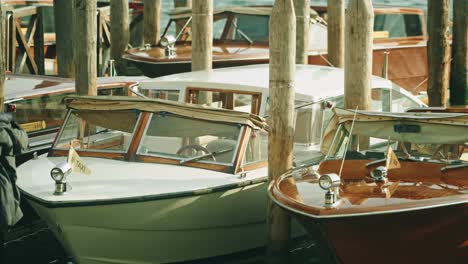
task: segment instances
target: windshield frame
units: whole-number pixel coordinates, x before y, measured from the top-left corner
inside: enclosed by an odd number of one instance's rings
[[[89,157],[90,156],[95,156],[99,157],[100,154],[103,157],[108,157],[108,154],[112,154],[112,157],[116,155],[119,157],[124,158],[124,156],[128,154],[131,149],[133,143],[138,136],[137,134],[139,126],[142,121],[142,117],[144,113],[143,111],[139,111],[137,119],[129,140],[129,143],[125,150],[119,151],[112,150],[94,149],[74,149],[81,155],[85,153],[90,153]],[[80,112],[74,109],[69,109],[67,113],[63,123],[55,139],[51,148],[50,155],[52,156],[56,155],[61,157],[62,152],[68,153],[69,149],[61,148],[56,147],[59,140],[65,130],[65,127],[71,116],[73,112]],[[102,111],[105,112],[117,112],[115,111]],[[83,156],[88,156],[87,154]]]
[[[238,163],[239,163],[239,157],[243,155],[242,151],[244,148],[240,146],[243,145],[245,141],[244,139],[248,129],[245,125],[241,125],[234,150],[233,151],[233,157],[230,163],[225,163],[215,162],[209,158],[203,159],[198,159],[191,161],[184,162],[185,158],[180,158],[172,156],[161,154],[156,154],[142,153],[140,152],[143,145],[144,138],[151,124],[151,120],[155,113],[149,113],[148,118],[140,138],[137,143],[138,145],[135,152],[135,159],[139,161],[155,163],[169,164],[208,169],[227,172],[234,173]],[[189,119],[191,118],[171,113],[172,116]],[[216,122],[205,120],[207,122],[218,123],[223,123],[221,122]],[[197,120],[205,121],[200,119],[194,119]]]

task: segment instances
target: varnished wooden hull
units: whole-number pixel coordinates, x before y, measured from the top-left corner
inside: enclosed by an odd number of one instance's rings
[[[129,60],[146,76],[153,78],[173,74],[191,71],[191,61],[182,61],[171,63],[154,63],[152,62]],[[237,60],[233,60],[213,61],[213,68],[220,68],[240,66],[256,64],[268,63],[268,59],[253,59]]]
[[[468,259],[468,203],[403,212],[383,214],[378,213],[369,215],[322,218],[315,218],[296,213],[292,213],[303,225],[312,236],[322,240],[322,244],[329,248],[323,252],[331,251],[334,255],[325,256],[339,263],[443,263],[466,263]]]
[[[428,75],[427,56],[427,45],[409,45],[411,46],[384,48],[374,49],[373,54],[373,59],[372,74],[378,76],[382,76],[382,72],[385,64],[385,53],[388,52],[387,77],[388,79],[412,93],[416,95],[423,91],[427,91],[427,79]],[[326,54],[322,55],[309,55],[308,64],[329,66],[326,60]]]

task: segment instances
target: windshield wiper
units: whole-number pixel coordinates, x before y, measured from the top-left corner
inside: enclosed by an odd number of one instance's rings
[[[233,21],[231,22],[235,29],[237,33],[240,33],[238,34],[244,38],[244,39],[248,41],[251,46],[253,43],[253,41],[241,30],[237,27],[237,23]]]
[[[233,148],[229,148],[231,149],[227,149],[211,152],[197,156],[181,160],[179,163],[179,165],[183,165],[185,163],[190,161],[194,161],[208,157],[213,157],[214,160],[215,155],[225,153],[234,150]]]

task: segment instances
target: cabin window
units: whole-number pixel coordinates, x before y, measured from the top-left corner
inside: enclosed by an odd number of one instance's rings
[[[99,88],[98,91],[98,95],[109,96],[127,96],[129,95],[127,87],[116,87],[112,88]]]
[[[182,161],[189,159],[199,162],[227,164],[232,164],[236,153],[238,141],[241,129],[240,125],[206,121],[197,119],[193,119],[165,113],[161,113],[153,114],[141,142],[138,150],[138,154],[143,155],[156,156],[168,158],[178,159]]]
[[[232,20],[233,25],[235,34],[234,35],[234,40],[245,40],[248,38],[255,42],[269,42],[269,17],[265,16],[251,15],[239,14],[236,19]]]
[[[309,145],[320,144],[322,134],[323,112],[321,103],[317,103],[311,104],[306,102],[296,101],[296,108],[295,113],[296,117],[295,122],[295,130],[294,143]]]
[[[217,40],[222,38],[224,30],[225,30],[227,20],[229,20],[225,17],[224,17],[220,19],[215,19],[215,21],[213,23],[213,39]]]
[[[326,50],[328,46],[327,41],[328,43],[328,32],[326,26],[320,23],[313,23],[310,25],[309,34],[309,50]]]
[[[252,130],[248,143],[242,164],[246,165],[260,162],[268,160],[268,133],[264,131],[260,131]]]
[[[322,133],[331,118],[331,114],[324,116],[324,112],[322,108],[323,102],[312,103],[307,101],[295,100],[295,130],[294,143],[302,144],[307,145],[311,145],[320,144]],[[270,116],[269,109],[270,105],[269,102],[269,98],[267,98],[265,113]],[[342,102],[342,97],[337,97],[336,99]]]
[[[161,99],[173,101],[179,101],[179,94],[180,94],[179,90],[168,90],[150,89],[141,89],[140,91],[141,93],[149,98],[157,99]]]
[[[260,106],[260,94],[256,94],[244,93],[237,91],[214,90],[204,89],[189,88],[187,94],[187,102],[194,104],[202,104],[210,106],[210,107],[227,109],[256,114],[259,114]],[[211,99],[209,103],[204,103],[203,93],[207,93],[208,92]]]
[[[76,150],[85,151],[126,152],[132,139],[134,131],[140,115],[140,111],[71,111],[56,141],[54,149],[68,149],[72,145]]]
[[[419,14],[376,14],[374,20],[374,32],[388,32],[388,38],[401,38],[417,36],[423,36],[422,25],[421,20]]]
[[[66,94],[60,94],[58,95],[43,95],[12,102],[16,107],[16,111],[12,113],[13,118],[28,132],[32,132],[48,128],[57,127],[61,125],[66,114],[66,106],[60,103]]]

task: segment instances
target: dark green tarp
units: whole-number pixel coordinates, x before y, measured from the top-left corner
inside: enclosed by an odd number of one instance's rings
[[[17,180],[15,161],[15,155],[20,154],[23,150],[27,148],[28,141],[26,132],[17,124],[12,120],[11,115],[0,113],[0,199],[1,203],[0,210],[0,232],[17,223],[22,218],[22,212],[20,208],[20,196],[19,191],[16,185],[16,178]]]

